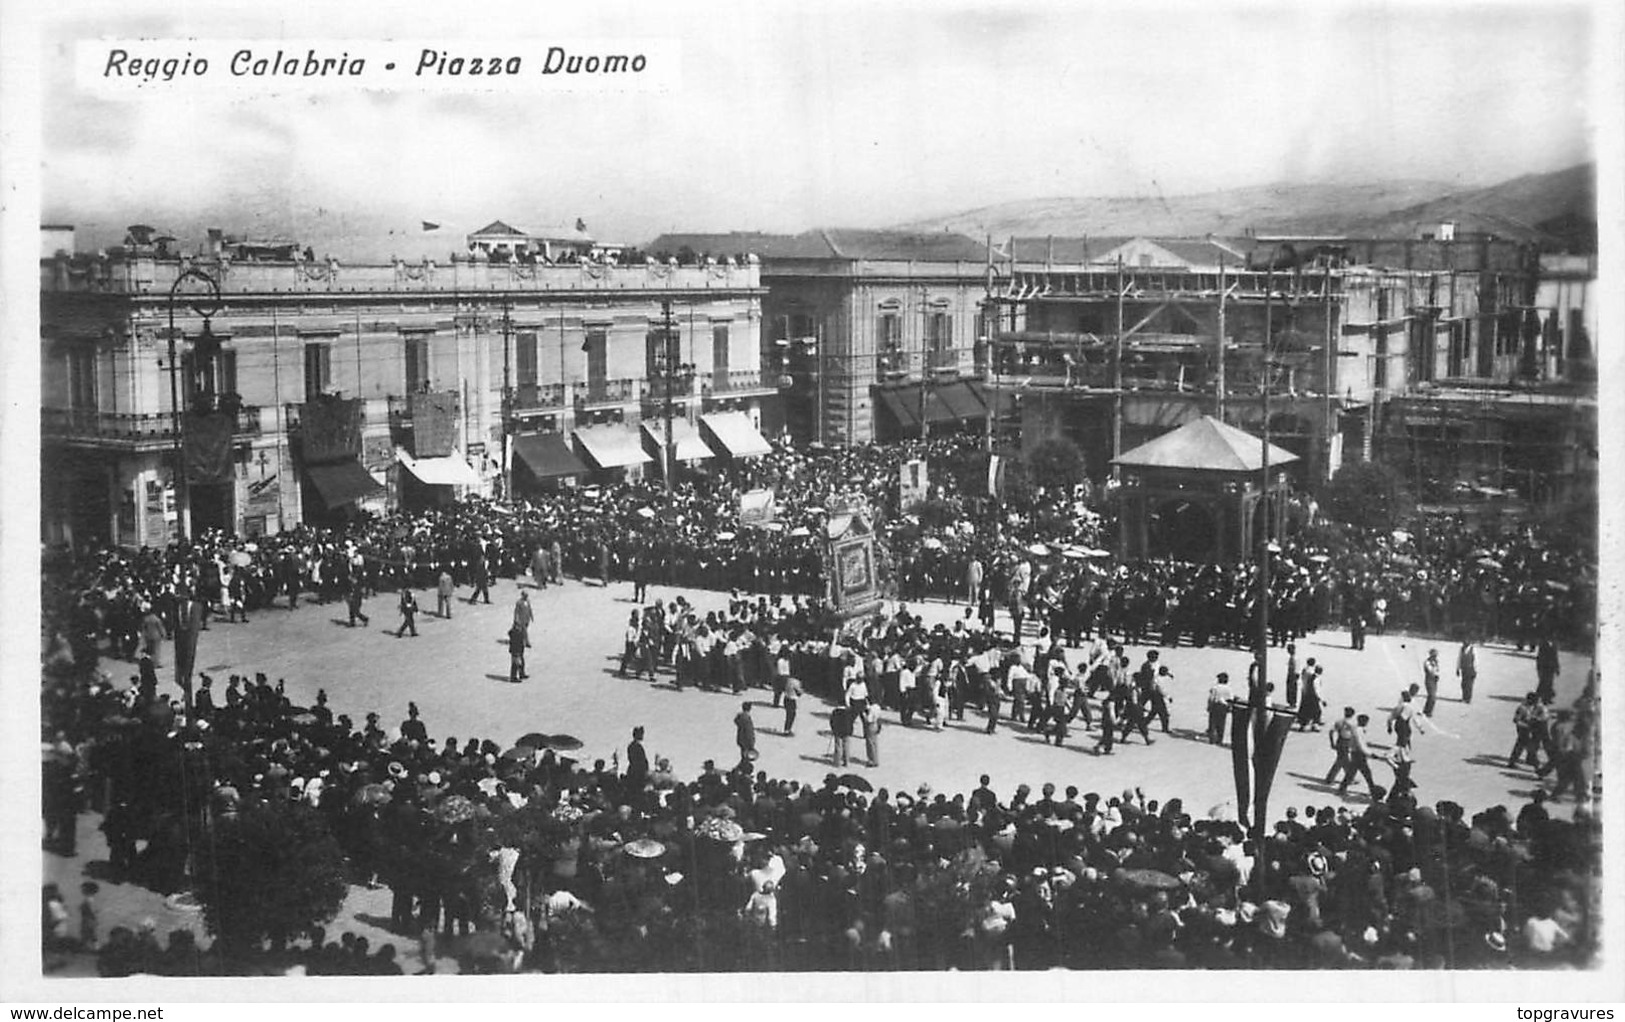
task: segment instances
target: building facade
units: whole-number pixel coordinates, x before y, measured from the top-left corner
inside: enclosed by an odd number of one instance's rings
[[[1078,443],[1097,478],[1119,452],[1206,414],[1257,434],[1267,415],[1271,440],[1296,454],[1300,484],[1323,482],[1347,459],[1379,457],[1406,471],[1421,492],[1525,472],[1520,488],[1547,499],[1587,487],[1586,451],[1595,449],[1594,324],[1585,299],[1595,277],[1594,259],[1540,254],[1531,246],[1484,238],[1404,241],[1252,237],[1240,239],[1010,239],[993,263],[986,308],[992,318],[988,387],[1011,398],[1023,448],[1060,434]]]
[[[573,433],[586,427],[664,419],[667,408],[691,424],[707,413],[733,409],[760,421],[762,402],[778,391],[760,365],[762,293],[757,265],[617,265],[591,261],[559,266],[455,257],[444,264],[349,265],[300,257],[297,244],[281,259],[233,258],[243,250],[213,243],[197,257],[177,254],[170,240],[135,231],[120,248],[93,255],[73,252],[69,233],[57,228],[41,261],[43,523],[46,540],[155,546],[207,527],[271,533],[348,506],[316,491],[300,439],[306,405],[337,396],[356,411],[359,435],[356,459],[381,492],[359,497],[358,505],[377,511],[452,493],[503,493],[514,436]],[[180,411],[211,406],[231,417],[232,478],[221,483],[176,486],[183,422]],[[422,420],[433,412],[436,441],[431,453]]]
[[[749,253],[760,257],[763,287],[763,365],[778,370],[784,387],[776,415],[769,416],[768,429],[785,431],[794,439],[842,446],[965,426],[986,417],[976,362],[986,278],[987,247],[962,235],[826,229],[795,235],[747,234],[667,234],[648,244],[647,251],[686,260]]]

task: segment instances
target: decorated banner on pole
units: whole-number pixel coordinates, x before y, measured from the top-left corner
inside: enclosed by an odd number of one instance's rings
[[[913,459],[899,466],[899,507],[905,511],[926,499],[929,491],[929,479],[926,461],[920,459]]]
[[[741,526],[749,528],[760,528],[776,520],[776,495],[773,489],[755,489],[742,494],[739,499],[739,521]]]
[[[233,479],[232,440],[235,425],[235,415],[219,412],[203,413],[193,412],[186,415],[182,446],[186,481],[195,484],[215,484],[229,482]]]

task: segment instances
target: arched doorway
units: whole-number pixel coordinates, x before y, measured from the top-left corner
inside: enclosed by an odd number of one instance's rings
[[[1162,501],[1151,508],[1146,522],[1147,552],[1150,557],[1167,557],[1179,560],[1201,562],[1213,560],[1218,544],[1217,524],[1210,509],[1203,504],[1181,499]]]

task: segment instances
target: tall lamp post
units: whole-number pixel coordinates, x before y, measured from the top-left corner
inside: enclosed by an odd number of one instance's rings
[[[1266,891],[1269,857],[1268,848],[1267,773],[1273,774],[1276,752],[1267,748],[1266,735],[1271,734],[1271,717],[1280,711],[1271,706],[1268,696],[1269,633],[1271,574],[1271,536],[1273,523],[1272,488],[1270,477],[1270,375],[1273,368],[1273,274],[1275,263],[1282,251],[1292,251],[1290,246],[1278,245],[1271,253],[1266,272],[1265,323],[1261,363],[1261,491],[1259,508],[1263,512],[1262,541],[1260,546],[1257,598],[1259,608],[1257,653],[1259,674],[1257,694],[1249,698],[1254,740],[1252,744],[1255,784],[1252,801],[1257,881],[1260,892]]]
[[[671,300],[662,300],[661,348],[656,368],[661,372],[664,388],[664,444],[662,448],[662,469],[664,490],[669,499],[673,489],[673,470],[677,460],[674,433],[674,393],[680,382],[686,385],[691,382],[695,371],[695,365],[680,362],[680,348],[674,327]]]
[[[221,303],[219,283],[210,275],[197,268],[188,268],[178,274],[169,291],[167,307],[168,319],[168,362],[171,404],[172,447],[177,533],[178,539],[185,541],[188,537],[187,519],[189,513],[183,451],[182,422],[182,399],[178,378],[179,368],[175,307],[183,285],[190,280],[201,282],[207,290],[202,293],[189,293],[188,302],[193,312],[204,319],[204,334],[209,334],[209,319],[220,311]]]

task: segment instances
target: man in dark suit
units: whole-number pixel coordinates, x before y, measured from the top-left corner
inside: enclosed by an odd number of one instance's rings
[[[487,560],[487,555],[483,545],[475,548],[471,561],[471,568],[473,591],[468,601],[471,605],[481,600],[487,604],[491,604],[489,589],[490,576]]]
[[[625,789],[635,798],[642,792],[648,778],[649,766],[647,754],[643,744],[645,730],[643,726],[635,726],[632,732],[632,739],[627,748],[627,767],[625,773]]]
[[[742,711],[733,719],[736,726],[736,743],[740,750],[742,763],[748,763],[755,758],[756,746],[755,724],[751,715],[752,702],[746,701],[742,703]]]

